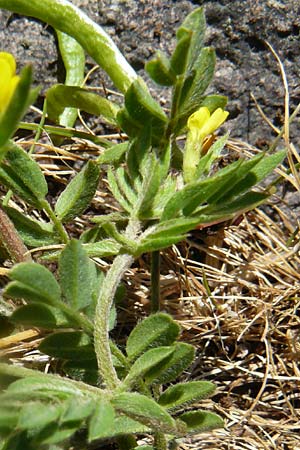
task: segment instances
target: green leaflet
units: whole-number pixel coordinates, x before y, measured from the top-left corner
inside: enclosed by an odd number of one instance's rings
[[[88,257],[80,241],[73,239],[66,245],[59,258],[59,277],[62,294],[66,302],[75,310],[82,310],[93,303],[93,276],[94,274],[92,265],[94,264]]]
[[[169,415],[165,409],[160,406],[153,400],[143,395],[136,393],[130,393],[124,392],[114,396],[112,403],[116,410],[123,413],[127,416],[151,428],[158,430],[163,430],[169,432],[176,432],[176,427],[174,419]]]
[[[171,317],[163,313],[157,313],[148,317],[141,322],[133,329],[128,338],[126,346],[127,355],[132,360],[148,349],[166,345],[172,345],[179,335],[180,327],[173,321]]]
[[[168,59],[162,52],[158,51],[155,58],[146,63],[145,69],[151,78],[158,84],[164,86],[172,86],[176,80],[176,76],[174,72]]]
[[[192,345],[184,343],[175,343],[174,346],[174,351],[170,357],[148,371],[145,375],[145,379],[146,383],[151,384],[165,384],[176,380],[179,375],[190,366],[193,361],[195,354],[195,349]]]
[[[11,207],[7,207],[2,206],[2,207],[8,215],[12,221],[21,238],[24,242],[26,246],[31,247],[37,247],[50,245],[55,244],[59,242],[57,236],[53,230],[53,226],[51,224],[38,221],[28,217],[28,216]]]
[[[159,404],[170,410],[171,409],[181,408],[189,404],[194,403],[209,396],[214,392],[216,388],[214,384],[210,382],[206,381],[193,381],[185,383],[179,383],[173,386],[171,386],[163,392],[158,401]]]
[[[158,347],[147,351],[137,359],[131,367],[127,376],[123,382],[124,386],[129,387],[136,384],[137,381],[145,375],[147,376],[147,372],[150,370],[155,370],[155,366],[162,364],[167,360],[169,360],[175,349],[174,347]]]
[[[88,207],[94,196],[98,185],[100,170],[98,165],[93,161],[89,161],[84,167],[70,182],[65,189],[60,195],[55,206],[55,211],[59,219],[64,222],[68,222],[85,211],[84,210]]]
[[[43,201],[48,191],[46,180],[39,166],[26,152],[13,142],[9,142],[5,147],[6,154],[5,156],[5,160],[0,167],[0,181],[14,192],[34,206],[41,209]]]
[[[187,427],[187,431],[190,433],[199,433],[211,430],[216,428],[220,428],[224,426],[224,423],[220,416],[214,413],[200,410],[196,410],[198,411],[193,411],[185,413],[179,416],[179,420],[184,422]]]
[[[96,405],[95,409],[90,419],[88,429],[88,438],[89,442],[98,439],[105,437],[108,435],[114,435],[117,431],[115,427],[115,412],[113,406],[107,400],[101,399]]]
[[[10,318],[13,322],[18,323],[24,326],[35,327],[52,330],[53,329],[61,327],[66,328],[71,325],[68,320],[58,308],[54,308],[44,304],[40,303],[32,303],[27,305],[19,307],[12,315]]]
[[[58,121],[62,114],[63,114],[66,107],[71,107],[99,116],[103,116],[110,123],[115,124],[115,120],[119,109],[119,107],[106,99],[97,94],[93,93],[86,89],[75,86],[67,86],[58,84],[50,88],[47,92],[47,108],[49,117],[54,121]]]
[[[60,288],[53,274],[42,265],[35,263],[21,263],[14,266],[14,267],[9,274],[11,280],[14,280],[8,284],[5,290],[5,295],[15,298],[23,298],[30,302],[40,302],[55,306],[60,300],[61,293]]]
[[[66,74],[65,85],[70,86],[81,86],[84,80],[85,60],[85,56],[84,51],[78,42],[66,34],[56,30],[56,31],[60,53],[65,67]],[[59,120],[59,124],[66,127],[73,127],[77,117],[77,108],[65,108],[63,112],[60,115]]]
[[[39,346],[39,350],[44,353],[54,357],[71,360],[94,360],[95,356],[94,347],[90,337],[84,333],[80,331],[65,331],[61,332],[57,332],[50,335],[43,339],[43,340]]]

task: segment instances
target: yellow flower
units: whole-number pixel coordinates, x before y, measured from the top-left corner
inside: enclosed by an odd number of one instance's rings
[[[212,115],[207,107],[202,107],[191,115],[188,120],[187,125],[191,135],[191,139],[195,142],[202,143],[205,137],[211,134],[221,126],[229,115],[229,112],[225,111],[221,108],[216,109]]]
[[[184,179],[186,183],[194,181],[197,171],[197,167],[202,156],[203,142],[206,137],[214,133],[224,122],[229,114],[229,112],[225,111],[221,108],[217,109],[211,114],[207,107],[201,107],[190,116],[187,122],[188,132],[183,161],[183,171]]]
[[[4,113],[10,102],[20,78],[16,73],[16,63],[14,57],[9,53],[4,52],[0,52],[0,117]]]

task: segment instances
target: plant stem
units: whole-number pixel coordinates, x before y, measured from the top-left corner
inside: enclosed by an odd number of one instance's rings
[[[164,433],[158,432],[154,434],[154,446],[156,450],[166,450],[168,449],[167,440]]]
[[[131,255],[125,254],[116,257],[106,276],[98,299],[95,313],[94,334],[94,342],[97,358],[99,370],[101,376],[108,389],[115,389],[120,383],[113,364],[109,341],[109,317],[115,294],[115,293],[125,271],[132,265],[134,259]]]
[[[160,309],[160,251],[154,251],[151,255],[151,312],[154,313],[159,311]]]
[[[42,204],[42,206],[55,226],[60,236],[63,243],[68,243],[69,239],[68,235],[65,229],[60,221],[55,214],[51,207],[47,201],[43,201]]]
[[[78,8],[70,2],[66,0],[29,0],[0,0],[0,7],[20,14],[34,17],[46,22],[53,27],[69,35],[74,38],[101,67],[105,70],[116,86],[121,92],[125,93],[128,88],[137,77],[136,73],[119,50],[107,33],[98,24],[94,22],[84,13]]]
[[[132,264],[134,260],[134,256],[127,254],[123,254],[116,257],[107,273],[99,296],[97,302],[95,314],[94,329],[94,342],[98,365],[99,372],[107,388],[112,390],[116,388],[120,385],[120,381],[118,377],[113,364],[109,338],[109,318],[116,291],[121,280],[124,274]],[[138,220],[130,220],[124,235],[129,239],[136,240],[141,226]]]
[[[28,262],[32,260],[31,256],[16,230],[14,225],[0,205],[0,242],[2,242],[8,253],[14,263],[24,262]]]

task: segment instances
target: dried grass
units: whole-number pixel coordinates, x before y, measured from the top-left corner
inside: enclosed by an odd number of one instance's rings
[[[299,292],[300,276],[299,235],[291,236],[298,225],[298,219],[278,198],[273,197],[268,208],[269,214],[262,209],[257,209],[243,216],[239,222],[225,223],[191,233],[186,241],[162,252],[161,291],[161,308],[171,314],[182,326],[182,340],[194,344],[197,349],[197,357],[190,371],[184,375],[183,380],[199,379],[212,380],[217,386],[217,394],[210,400],[203,402],[200,406],[216,411],[225,419],[226,425],[223,429],[193,437],[182,442],[181,449],[245,450],[264,449],[300,450],[299,438],[300,424],[300,370],[298,366],[300,354],[300,296]],[[83,141],[69,147],[56,148],[46,143],[37,143],[35,156],[57,191],[63,188],[67,179],[91,154],[96,155],[102,150]],[[136,322],[149,313],[150,261],[146,254],[139,259],[124,280],[127,290],[127,297],[120,311],[117,338],[123,338]],[[0,339],[1,354],[12,361],[48,370],[52,362],[34,350],[42,337],[33,329],[31,335],[15,334],[6,342]],[[116,208],[103,179],[92,206],[93,213],[102,213]],[[74,222],[70,230],[74,236],[90,223],[88,214]],[[253,153],[254,149],[243,143],[230,141],[231,151]],[[109,265],[109,260],[96,260],[105,270]],[[30,146],[32,141],[21,143],[25,147]],[[18,206],[26,212],[26,207],[18,202]]]

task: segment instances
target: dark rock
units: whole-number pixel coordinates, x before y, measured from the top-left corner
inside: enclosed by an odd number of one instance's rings
[[[300,84],[299,80],[300,58],[299,32],[300,28],[300,5],[298,0],[221,0],[215,1],[159,0],[73,0],[110,34],[135,69],[145,77],[143,69],[144,64],[158,49],[169,53],[174,46],[176,29],[187,14],[194,8],[200,5],[205,7],[208,26],[206,43],[216,48],[217,64],[214,82],[209,91],[227,95],[229,99],[228,109],[231,114],[227,126],[231,131],[231,136],[248,140],[251,144],[268,143],[275,135],[267,124],[262,120],[250,95],[252,93],[267,116],[278,127],[282,126],[284,110],[284,91],[278,64],[265,42],[270,43],[276,51],[284,65],[290,88],[290,111],[293,111],[300,100]],[[21,65],[31,63],[35,66],[35,81],[45,89],[62,77],[56,45],[55,35],[50,27],[35,20],[13,15],[6,11],[0,11],[0,35],[2,49],[13,52]],[[156,97],[168,98],[168,91],[153,87]],[[295,143],[299,142],[295,121],[291,128],[291,136]],[[92,82],[99,83],[99,74]]]

